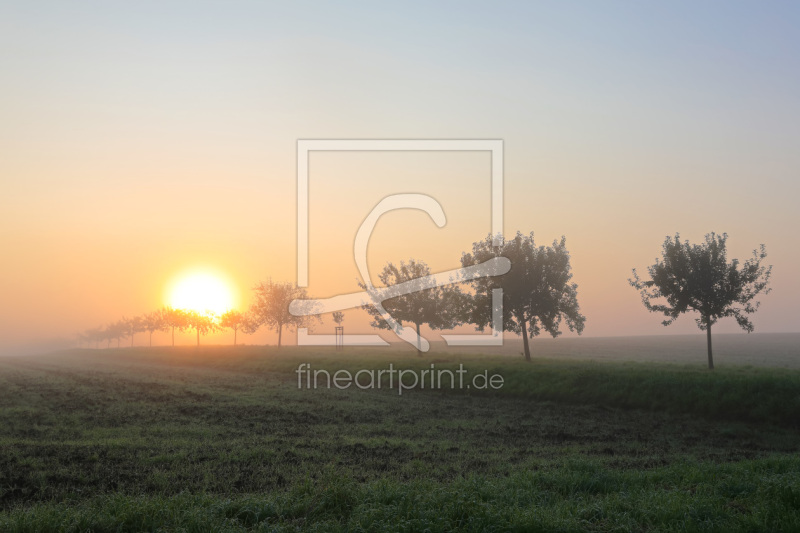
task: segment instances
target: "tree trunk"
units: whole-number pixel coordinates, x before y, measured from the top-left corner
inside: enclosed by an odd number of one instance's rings
[[[706,327],[707,335],[707,346],[708,364],[708,368],[713,371],[714,368],[712,352],[711,327],[710,319],[708,320],[706,324],[707,328]]]
[[[200,328],[196,329],[197,341],[197,347],[201,346],[200,345],[200,340],[199,329]]]
[[[174,329],[175,329],[173,325],[172,327],[172,345],[174,348]]]
[[[134,336],[132,333],[131,338],[131,347],[134,347]]]
[[[417,355],[421,357],[422,355],[421,346],[420,325],[419,323],[416,323],[417,344]]]
[[[527,331],[527,323],[525,319],[520,319],[521,328],[523,340],[524,350],[524,356],[526,361],[529,362],[531,361],[531,356],[530,352],[528,336]]]
[[[280,324],[278,334],[279,332],[278,341],[278,348],[282,347],[281,346],[282,336],[282,324]]]
[[[234,346],[238,345],[237,344],[237,329],[239,328],[234,328]]]
[[[152,331],[150,331],[149,336],[149,347],[152,347]]]

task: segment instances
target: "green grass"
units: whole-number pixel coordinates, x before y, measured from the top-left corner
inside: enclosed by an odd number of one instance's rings
[[[12,511],[0,524],[4,531],[31,532],[49,530],[78,531],[212,531],[454,531],[631,531],[652,529],[682,531],[797,531],[800,526],[800,491],[799,460],[795,458],[746,461],[734,467],[682,464],[656,470],[634,471],[609,471],[592,461],[574,460],[534,471],[522,472],[501,478],[470,476],[446,484],[418,479],[404,483],[382,480],[359,485],[332,475],[315,482],[307,481],[288,491],[270,495],[226,497],[182,493],[175,496],[104,496],[74,504],[46,504]]]
[[[434,353],[421,358],[396,352],[355,351],[343,356],[324,350],[207,347],[179,349],[75,351],[48,356],[0,359],[0,531],[425,531],[800,531],[800,430],[797,425],[800,371],[730,368],[713,371],[677,365],[538,360],[531,364],[516,360]],[[295,370],[301,361],[320,369],[385,368],[389,361],[402,368],[452,367],[463,361],[466,368],[503,374],[505,386],[498,391],[417,390],[398,395],[396,390],[298,390]]]

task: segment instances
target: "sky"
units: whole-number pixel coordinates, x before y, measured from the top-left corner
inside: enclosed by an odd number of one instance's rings
[[[62,343],[84,329],[153,310],[168,302],[168,288],[191,271],[208,270],[227,280],[238,307],[248,306],[252,285],[261,280],[296,281],[296,145],[298,139],[502,139],[504,144],[504,231],[533,232],[541,245],[566,235],[582,311],[588,317],[584,336],[699,333],[690,316],[665,329],[626,282],[633,267],[643,271],[659,254],[665,236],[677,233],[696,243],[708,232],[729,233],[729,255],[744,260],[762,242],[774,267],[772,288],[753,320],[758,332],[800,332],[800,248],[797,235],[800,171],[800,6],[791,2],[666,2],[400,2],[8,2],[0,5],[0,350]],[[421,258],[436,271],[458,267],[460,254],[489,232],[487,153],[319,153],[309,156],[309,290],[320,297],[354,290],[357,276],[351,247],[356,228],[385,194],[416,192],[433,195],[444,207],[449,225],[439,230],[420,212],[386,214],[371,238],[369,259],[373,278],[386,261]],[[366,318],[350,312],[345,325],[366,332]],[[714,331],[737,332],[736,322],[727,319]],[[251,342],[274,342],[272,334],[262,333]]]

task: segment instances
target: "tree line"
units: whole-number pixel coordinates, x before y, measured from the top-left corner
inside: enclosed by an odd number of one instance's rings
[[[503,275],[477,278],[466,282],[471,290],[464,292],[455,278],[452,284],[429,288],[386,300],[381,304],[397,323],[413,325],[418,335],[423,324],[434,330],[445,330],[472,323],[479,331],[492,324],[492,295],[495,288],[503,291],[502,309],[503,329],[522,335],[525,360],[531,361],[529,340],[544,332],[554,337],[561,335],[561,325],[581,335],[587,319],[579,311],[577,284],[573,282],[569,254],[564,237],[548,246],[535,245],[534,235],[518,233],[496,245],[492,235],[474,243],[471,252],[462,253],[461,266],[468,267],[499,257],[509,258],[511,270]],[[763,244],[743,265],[736,258],[729,262],[726,253],[727,234],[710,233],[700,245],[681,242],[679,234],[665,239],[661,257],[647,269],[651,279],[642,280],[635,269],[629,283],[641,293],[643,303],[649,311],[663,313],[667,318],[662,324],[669,325],[681,314],[691,311],[699,313],[698,326],[707,333],[708,366],[713,369],[711,327],[721,318],[734,317],[739,325],[748,332],[754,331],[748,316],[759,308],[756,295],[767,292],[772,267],[762,265],[766,252]],[[175,331],[194,331],[199,345],[201,336],[225,329],[233,331],[236,346],[238,333],[253,334],[262,326],[276,331],[281,346],[283,329],[305,327],[322,319],[318,316],[293,316],[288,306],[295,299],[308,300],[306,290],[290,283],[275,282],[270,279],[254,286],[254,302],[246,312],[231,310],[219,315],[164,307],[143,316],[128,318],[80,333],[80,341],[96,347],[129,338],[132,347],[136,333],[149,333],[149,346],[154,332],[171,332],[173,347]],[[413,282],[432,274],[424,261],[411,259],[398,264],[386,263],[378,277],[384,286]],[[365,304],[364,309],[371,315],[373,328],[391,329],[376,307]],[[344,314],[333,313],[334,322],[341,324]],[[358,282],[361,288],[366,290],[366,283]]]
[[[294,298],[307,298],[305,289],[299,288],[292,284],[276,282],[269,280],[254,286],[255,302],[248,311],[229,310],[219,315],[210,311],[202,312],[181,309],[165,306],[150,313],[129,318],[124,317],[118,321],[87,330],[79,334],[79,342],[97,348],[104,344],[109,348],[113,340],[119,348],[123,339],[129,339],[132,347],[137,333],[148,333],[148,345],[152,347],[152,334],[158,332],[169,332],[171,336],[171,345],[175,345],[175,332],[191,331],[195,333],[198,347],[202,336],[224,330],[231,330],[234,335],[234,346],[238,340],[238,333],[253,334],[263,326],[273,328],[278,333],[279,347],[281,343],[282,332],[285,327],[301,327],[314,320],[307,317],[295,317],[288,312],[288,305]]]

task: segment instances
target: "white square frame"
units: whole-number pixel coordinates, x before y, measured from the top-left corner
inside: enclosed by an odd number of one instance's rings
[[[309,276],[309,159],[311,151],[489,151],[491,156],[491,232],[495,245],[501,245],[503,232],[503,156],[503,139],[298,139],[297,144],[297,286],[307,288]],[[441,335],[448,345],[467,345],[490,346],[503,345],[502,312],[502,289],[495,289],[492,294],[493,316],[491,334],[451,335]],[[335,335],[310,335],[306,328],[298,328],[297,345],[335,345]],[[387,346],[387,342],[377,335],[361,334],[357,335],[345,335],[343,340],[345,345]]]

